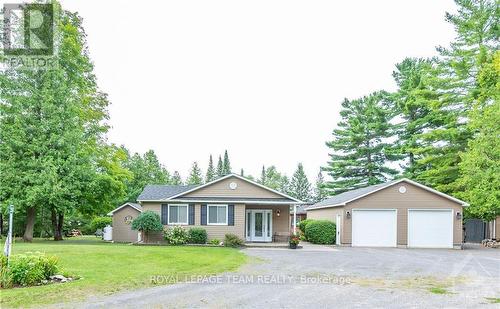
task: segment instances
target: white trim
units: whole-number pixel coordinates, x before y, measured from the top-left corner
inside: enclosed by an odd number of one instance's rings
[[[212,225],[227,226],[228,224],[228,204],[207,204],[207,225]],[[214,207],[225,207],[226,211],[226,222],[224,223],[210,223],[209,220],[210,219],[209,210],[211,206]]]
[[[225,204],[242,204],[265,205],[291,205],[296,204],[292,202],[274,201],[263,201],[241,200],[200,200],[192,199],[194,200],[188,199],[190,200],[182,199],[176,199],[174,200],[170,200],[167,202],[171,202],[194,203],[201,203],[206,204],[204,203]],[[164,203],[167,201],[161,200],[159,200],[155,201],[151,200],[146,202],[158,202]]]
[[[273,236],[273,209],[263,209],[253,208],[251,209],[246,209],[245,224],[245,240],[251,242],[272,242]],[[255,212],[259,212],[263,214],[262,222],[263,226],[263,236],[259,239],[255,239]],[[248,233],[248,218],[250,218],[250,236]],[[267,229],[267,222],[269,225],[269,229]],[[268,214],[269,216],[270,220],[268,220]]]
[[[407,237],[406,244],[408,248],[445,248],[439,246],[435,247],[431,246],[412,246],[410,243],[411,236],[410,229],[410,223],[409,225],[410,217],[410,211],[441,211],[445,212],[449,211],[451,214],[452,239],[452,242],[451,247],[445,247],[448,248],[453,248],[454,244],[455,228],[455,213],[454,209],[446,208],[437,208],[439,209],[433,208],[434,209],[426,208],[410,208],[408,209],[407,210]]]
[[[288,195],[277,191],[241,176],[240,176],[236,174],[229,174],[227,175],[222,177],[194,188],[191,189],[172,196],[166,199],[159,201],[168,201],[184,195],[195,191],[221,181],[227,179],[231,177],[235,177],[239,179],[247,182],[267,190],[282,196],[298,203],[305,203]]]
[[[124,204],[113,210],[106,215],[111,216],[115,213],[113,212],[115,212],[125,207],[125,206],[129,206],[136,210],[140,212],[142,212],[142,209],[140,209],[136,207],[132,204],[128,202]]]
[[[189,223],[189,204],[168,204],[168,212],[167,221],[167,225],[188,225]],[[186,222],[170,222],[170,213],[171,215],[170,208],[171,206],[182,207],[186,207]],[[179,218],[179,214],[178,212],[178,216]]]
[[[310,210],[333,207],[344,206],[348,203],[364,197],[371,194],[392,186],[400,183],[404,181],[421,188],[428,191],[436,194],[453,201],[460,204],[464,207],[470,206],[468,203],[436,190],[411,180],[407,178],[403,178],[399,180],[391,183],[389,183],[374,190],[341,203],[321,206],[317,207],[309,207],[304,210]]]

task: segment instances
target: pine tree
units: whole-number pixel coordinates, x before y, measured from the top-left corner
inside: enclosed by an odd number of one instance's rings
[[[265,185],[266,181],[266,170],[264,165],[263,164],[261,172],[261,176],[259,180],[259,183]]]
[[[188,185],[198,185],[203,183],[202,174],[202,172],[198,165],[199,164],[195,161],[192,166],[189,177],[188,177],[187,181],[186,181]]]
[[[365,97],[349,101],[345,99],[342,105],[341,115],[342,119],[338,124],[338,128],[333,131],[333,140],[325,144],[331,149],[330,160],[324,170],[334,179],[325,184],[325,188],[333,194],[337,194],[346,191],[384,182],[391,176],[397,174],[397,171],[386,166],[387,162],[398,158],[392,154],[396,151],[385,141],[394,135],[393,127],[389,121],[391,117],[387,102],[388,94],[384,92],[376,92]]]
[[[240,176],[244,177],[245,175],[244,176],[244,171],[242,167],[240,171]]]
[[[321,170],[320,170],[317,177],[315,185],[313,197],[313,201],[316,203],[321,201],[325,199],[327,196],[324,187],[325,184],[323,175]]]
[[[216,172],[213,165],[213,160],[212,155],[210,155],[209,160],[208,166],[206,174],[206,178],[205,182],[207,183],[212,181],[216,179]]]
[[[431,102],[439,97],[438,93],[430,87],[428,81],[429,77],[429,73],[432,69],[432,61],[425,59],[406,58],[400,63],[396,65],[396,69],[393,73],[398,89],[392,96],[394,104],[394,109],[403,120],[398,125],[398,140],[396,143],[398,147],[398,152],[402,154],[405,160],[401,166],[404,170],[405,177],[414,178],[424,171],[426,166],[418,161],[422,158],[421,152],[423,147],[422,135],[426,129],[431,128],[432,122],[428,119],[431,109]]]
[[[463,191],[459,179],[460,175],[459,166],[461,159],[461,153],[467,149],[468,143],[474,134],[467,124],[476,98],[479,92],[477,80],[481,65],[489,51],[496,50],[498,45],[498,6],[496,0],[455,0],[457,7],[457,13],[446,13],[446,20],[453,25],[456,31],[456,37],[449,48],[439,48],[440,55],[438,64],[435,68],[431,86],[439,91],[440,95],[439,99],[431,103],[432,108],[428,120],[434,126],[421,136],[425,143],[421,152],[422,158],[419,163],[428,167],[416,179],[443,192],[454,195]]]
[[[302,163],[299,163],[290,183],[289,191],[289,195],[298,199],[302,201],[307,202],[311,200],[311,185],[304,171]]]
[[[224,176],[224,169],[222,159],[220,155],[219,156],[217,167],[217,178],[219,178],[223,176]]]
[[[232,173],[230,162],[227,150],[226,149],[224,154],[223,169],[223,175],[227,175]]]
[[[183,185],[182,179],[180,173],[178,171],[174,171],[173,175],[171,179],[171,184],[174,185]]]

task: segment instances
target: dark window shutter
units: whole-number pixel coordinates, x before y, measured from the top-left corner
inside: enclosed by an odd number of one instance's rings
[[[207,225],[207,206],[206,204],[202,204],[201,207],[201,225]]]
[[[162,204],[161,207],[161,222],[163,225],[167,225],[168,223],[168,204]]]
[[[230,226],[234,226],[234,205],[228,205],[228,225]]]
[[[189,225],[194,225],[195,223],[195,205],[193,204],[189,204],[188,213],[189,217],[188,222]]]

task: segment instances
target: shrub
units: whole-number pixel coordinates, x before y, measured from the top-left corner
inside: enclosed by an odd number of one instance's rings
[[[189,239],[189,243],[196,244],[204,244],[207,242],[207,238],[208,238],[206,230],[202,228],[190,228],[188,232]]]
[[[312,243],[319,244],[332,244],[335,242],[336,228],[335,223],[327,220],[318,220],[309,223],[306,227],[305,235],[308,241]]]
[[[103,229],[108,225],[112,226],[112,218],[110,217],[95,217],[91,222],[91,228],[94,233],[97,229]]]
[[[215,245],[220,245],[221,241],[218,239],[213,239],[209,241],[210,244]]]
[[[240,247],[244,245],[244,241],[236,235],[234,234],[225,234],[224,246],[229,247]]]
[[[160,217],[156,212],[150,211],[145,211],[140,214],[137,218],[132,221],[131,229],[140,231],[144,233],[144,242],[148,243],[148,237],[150,232],[161,231],[164,229],[161,223]]]
[[[55,275],[58,271],[57,262],[58,262],[57,258],[53,256],[45,256],[44,254],[36,252],[38,253],[30,253],[14,256],[12,258],[8,270],[5,271],[11,274],[5,274],[7,277],[10,276],[11,283],[15,285],[30,286],[42,283],[43,280],[48,280],[50,276]],[[3,273],[2,278],[3,280],[4,274]]]
[[[165,239],[169,244],[176,245],[182,245],[187,243],[189,239],[189,236],[187,231],[181,226],[173,226],[175,227],[168,228],[164,231],[164,235]]]
[[[310,223],[314,221],[313,219],[307,219],[300,221],[298,224],[298,228],[299,228],[301,232],[305,234],[306,230],[306,226]]]

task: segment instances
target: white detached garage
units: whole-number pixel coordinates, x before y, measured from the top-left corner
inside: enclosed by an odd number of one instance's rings
[[[400,247],[423,248],[461,248],[462,240],[462,209],[467,203],[423,185],[408,179],[400,179],[343,193],[306,208],[308,219],[326,219],[337,223],[338,234],[340,238],[336,243],[362,247]]]

